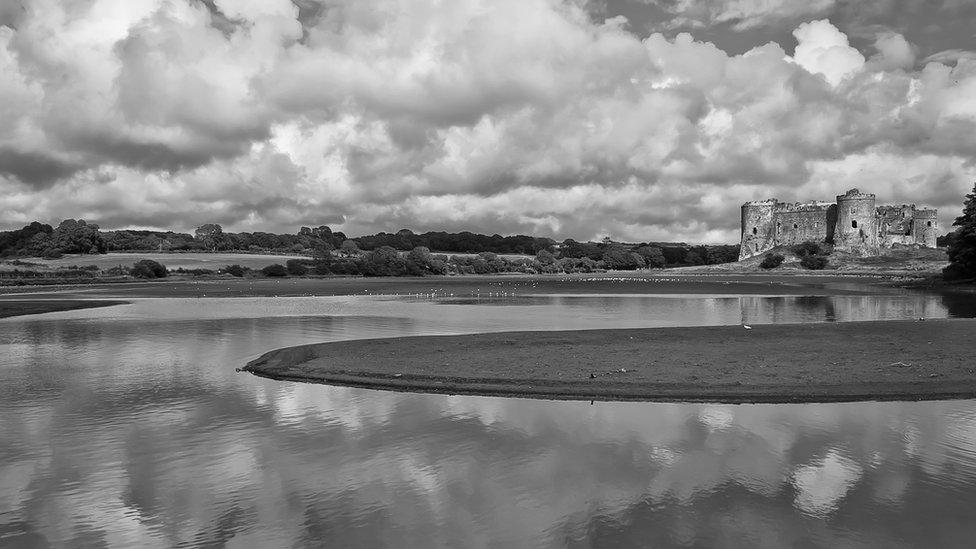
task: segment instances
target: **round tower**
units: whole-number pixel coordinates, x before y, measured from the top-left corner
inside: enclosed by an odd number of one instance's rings
[[[880,251],[878,241],[876,198],[874,194],[861,193],[857,188],[848,191],[843,195],[837,196],[837,222],[834,234],[835,248],[863,256],[879,255]]]
[[[925,247],[933,248],[937,247],[938,225],[937,210],[933,209],[916,209],[913,221],[913,233],[916,244]]]
[[[741,206],[741,235],[740,260],[760,254],[774,247],[775,228],[774,230],[773,216],[777,202],[776,198],[762,201],[748,202]]]

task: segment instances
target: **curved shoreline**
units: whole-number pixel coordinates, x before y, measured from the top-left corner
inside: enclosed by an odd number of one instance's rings
[[[16,300],[0,299],[0,318],[7,318],[55,312],[84,309],[107,307],[132,303],[130,301],[114,300],[86,300],[82,299],[40,300]]]
[[[346,341],[298,346],[271,351],[244,366],[243,371],[274,379],[400,391],[582,400],[704,401],[737,403],[778,402],[816,402],[976,398],[976,363],[973,359],[976,320],[897,321],[775,325],[698,327],[536,332],[511,332],[448,336],[425,336]]]

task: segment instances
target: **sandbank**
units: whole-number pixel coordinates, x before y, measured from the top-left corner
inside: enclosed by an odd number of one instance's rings
[[[246,365],[242,370],[273,379],[406,391],[561,399],[750,402],[810,402],[976,398],[976,319],[866,322],[735,326],[500,333],[372,339],[307,345],[271,351]]]
[[[0,300],[0,318],[5,318],[19,316],[71,310],[105,307],[130,303],[125,301],[97,300],[30,300],[16,301]]]

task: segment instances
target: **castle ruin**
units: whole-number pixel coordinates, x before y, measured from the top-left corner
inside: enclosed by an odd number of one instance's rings
[[[913,245],[935,248],[938,226],[936,209],[918,208],[914,205],[876,205],[875,194],[862,193],[857,189],[852,189],[836,197],[836,202],[783,203],[773,199],[744,203],[741,209],[741,239],[740,260],[758,255],[778,246],[790,246],[807,241],[833,243],[835,250],[845,251],[861,256],[881,256],[881,250],[899,245]]]

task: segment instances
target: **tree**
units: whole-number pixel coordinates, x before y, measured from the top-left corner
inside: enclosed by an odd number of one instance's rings
[[[168,275],[168,271],[164,265],[152,260],[145,259],[136,262],[130,270],[129,274],[134,277],[148,279],[163,278]]]
[[[66,219],[51,233],[51,247],[58,253],[73,253],[90,254],[105,253],[107,247],[97,225],[87,223],[83,220]]]
[[[610,244],[604,251],[602,259],[606,268],[614,270],[633,270],[644,266],[645,264],[642,256],[636,253],[630,251],[627,247],[617,244]]]
[[[406,262],[394,248],[388,246],[384,246],[368,253],[364,259],[362,266],[362,274],[366,276],[401,276],[407,273],[407,266]]]
[[[634,251],[638,254],[641,255],[644,260],[647,267],[652,268],[660,268],[665,266],[665,259],[661,248],[652,246],[641,246]]]
[[[196,239],[202,242],[206,248],[212,251],[215,251],[223,233],[221,226],[218,224],[208,223],[197,228],[194,233]]]
[[[421,269],[427,270],[433,260],[433,255],[427,247],[419,246],[412,249],[407,255],[407,261],[411,262]]]
[[[340,251],[347,255],[356,255],[360,253],[360,250],[358,246],[355,241],[349,240],[344,240],[340,246]]]
[[[548,266],[554,264],[556,257],[549,251],[545,249],[539,250],[536,254],[536,259],[540,264],[544,266]]]
[[[309,270],[307,264],[307,260],[299,259],[290,259],[286,261],[286,269],[288,274],[296,276],[303,276],[307,274]]]
[[[947,251],[950,263],[943,271],[943,277],[949,280],[971,279],[976,278],[976,184],[974,184],[973,191],[966,195],[962,215],[956,218],[953,224],[956,228]]]

